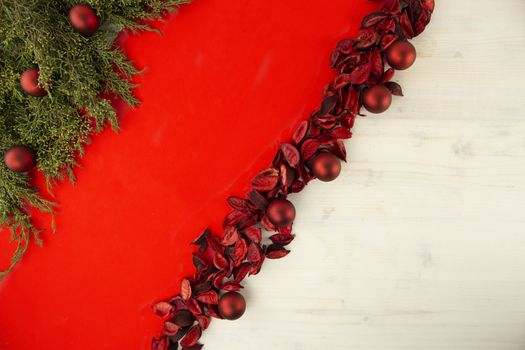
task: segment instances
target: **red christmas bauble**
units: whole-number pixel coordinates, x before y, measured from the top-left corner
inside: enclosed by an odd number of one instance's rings
[[[374,113],[381,113],[385,111],[390,107],[392,100],[392,95],[389,89],[383,85],[375,85],[365,90],[363,97],[363,105],[369,112]]]
[[[28,95],[40,97],[47,95],[47,91],[43,87],[39,85],[38,79],[40,74],[38,68],[29,68],[23,72],[20,76],[20,84],[23,91]]]
[[[415,61],[417,56],[415,47],[411,43],[407,41],[397,41],[388,48],[386,55],[386,59],[389,65],[393,68],[397,70],[403,70],[407,69],[412,66]]]
[[[326,182],[332,181],[336,179],[340,173],[341,169],[341,163],[340,159],[333,154],[327,151],[321,151],[314,159],[312,165],[312,171],[315,176],[320,180]]]
[[[219,312],[224,319],[230,320],[234,320],[238,319],[245,313],[246,307],[246,302],[243,296],[239,293],[231,291],[226,293],[221,297],[219,301],[218,308]]]
[[[27,172],[34,168],[36,161],[36,157],[34,152],[30,148],[23,146],[15,146],[8,149],[4,156],[4,162],[7,168],[15,172],[22,173]]]
[[[69,17],[71,24],[76,31],[85,36],[89,36],[95,33],[99,29],[101,22],[100,18],[92,7],[86,4],[78,4],[71,8],[69,13]]]
[[[267,209],[267,213],[268,217],[273,224],[279,227],[284,227],[290,225],[294,221],[296,213],[294,205],[290,201],[280,198],[272,200]]]

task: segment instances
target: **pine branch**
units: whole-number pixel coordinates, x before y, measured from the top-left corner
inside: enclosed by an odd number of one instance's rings
[[[73,30],[68,20],[68,10],[78,2],[71,0],[0,0],[0,152],[2,156],[12,145],[26,145],[36,152],[38,169],[43,173],[50,188],[66,177],[74,182],[74,169],[77,165],[77,158],[84,154],[84,146],[94,134],[109,126],[118,131],[117,115],[109,100],[102,96],[115,95],[133,105],[138,103],[132,92],[131,77],[139,72],[125,56],[112,42],[118,31],[125,29],[133,31],[152,30],[147,21],[161,17],[190,0],[93,0],[84,2],[94,7],[104,23],[92,37],[84,37]],[[30,180],[27,175],[14,173],[0,164],[0,225],[8,227],[12,233],[12,240],[16,248],[9,269],[0,273],[0,279],[7,274],[22,257],[31,239],[38,241],[39,230],[32,223],[28,208],[34,207],[45,212],[52,212],[54,204],[42,198],[37,189],[30,185]],[[48,97],[38,98],[25,95],[19,87],[19,78],[22,71],[34,65],[38,66],[40,73],[40,82],[48,92]]]

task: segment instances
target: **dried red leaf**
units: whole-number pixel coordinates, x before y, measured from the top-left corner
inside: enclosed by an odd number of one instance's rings
[[[230,281],[223,284],[220,289],[226,291],[238,291],[244,287],[236,281]]]
[[[277,170],[273,168],[269,168],[264,170],[257,175],[255,177],[252,181],[252,185],[253,189],[259,191],[263,191],[263,192],[272,190],[277,185],[279,178],[279,174]]]
[[[250,263],[254,263],[260,261],[262,255],[259,246],[253,242],[248,246],[247,258]]]
[[[305,161],[312,157],[317,151],[320,145],[320,143],[314,139],[307,139],[303,144],[301,148],[301,154],[304,161]]]
[[[262,239],[262,232],[261,228],[255,226],[251,226],[251,227],[246,228],[243,232],[247,238],[256,243],[260,243]]]
[[[251,267],[250,263],[246,263],[243,263],[236,268],[233,273],[234,277],[234,281],[239,282],[241,282],[246,277],[249,272],[251,268]]]
[[[393,95],[398,96],[403,96],[402,88],[401,87],[398,83],[390,81],[384,84],[390,91]]]
[[[247,253],[248,247],[246,240],[241,238],[236,243],[232,251],[232,253],[234,260],[240,263],[245,258]]]
[[[299,152],[298,151],[295,147],[290,144],[286,143],[285,143],[281,145],[281,150],[285,159],[290,166],[294,168],[298,165],[300,158]]]
[[[266,258],[271,259],[279,259],[289,254],[290,252],[289,250],[285,249],[282,245],[276,244],[272,244],[267,248],[266,253]]]
[[[275,234],[271,236],[270,235],[270,239],[274,244],[278,244],[284,246],[285,246],[291,243],[295,237],[294,235],[288,234]]]
[[[182,298],[182,299],[186,301],[190,299],[192,294],[192,290],[190,281],[187,279],[183,279],[181,283],[181,290],[180,295]]]
[[[220,314],[216,305],[208,305],[207,308],[207,312],[209,315],[210,316],[219,319],[223,319],[223,318]]]
[[[389,69],[385,71],[385,72],[379,80],[378,83],[381,84],[382,84],[391,80],[393,77],[395,73],[395,71],[393,68],[389,68]]]
[[[249,203],[246,199],[238,197],[231,196],[227,198],[227,201],[229,205],[232,209],[241,210],[249,209],[250,208]]]
[[[213,280],[213,284],[215,288],[220,289],[220,285],[221,286],[224,279],[225,278],[226,278],[228,274],[226,272],[222,271],[215,276]]]
[[[195,325],[188,331],[185,337],[181,340],[180,345],[184,347],[190,347],[196,344],[201,337],[202,333],[200,326],[196,325]]]
[[[203,311],[201,306],[195,298],[190,298],[187,305],[188,307],[188,311],[189,311],[194,315],[202,314],[202,310]]]
[[[228,226],[230,227],[227,227],[224,233],[224,235],[222,239],[222,244],[225,246],[229,246],[234,244],[240,239],[240,235],[239,232],[236,227],[232,226]]]
[[[210,304],[214,305],[218,303],[218,293],[213,290],[211,290],[200,294],[195,297],[195,299],[205,304]]]
[[[163,326],[163,331],[166,336],[172,336],[176,334],[180,329],[181,327],[178,325],[170,321],[166,321]]]
[[[362,65],[358,66],[350,73],[350,77],[349,77],[353,84],[361,84],[367,81],[371,71],[371,63],[367,63]]]
[[[197,315],[196,318],[200,326],[203,330],[206,330],[211,322],[211,317],[204,315]]]
[[[253,190],[248,193],[248,197],[250,201],[256,208],[261,210],[265,210],[269,203],[267,199],[258,192],[258,191]]]
[[[297,145],[303,140],[307,133],[309,124],[307,120],[303,120],[305,121],[301,122],[295,131],[293,135],[293,140],[296,145]]]
[[[169,343],[169,339],[167,337],[163,337],[159,339],[153,338],[152,341],[151,346],[151,350],[168,350]]]
[[[183,347],[182,350],[200,350],[204,347],[203,346],[202,344],[196,344],[190,347]]]
[[[160,317],[167,317],[171,315],[174,311],[174,306],[171,304],[165,301],[157,303],[153,306],[153,310],[156,315]]]
[[[421,0],[421,4],[422,8],[428,11],[433,12],[435,7],[435,1],[433,0]]]
[[[384,19],[388,17],[386,14],[379,12],[374,12],[365,17],[362,22],[361,27],[362,28],[366,28],[374,26],[380,22]]]
[[[370,56],[371,68],[371,72],[374,76],[379,77],[383,74],[384,69],[384,65],[382,57],[379,51],[377,49],[373,51],[372,52]]]
[[[213,258],[214,266],[219,270],[223,271],[228,270],[229,266],[229,262],[228,261],[223,255],[219,253],[215,253]]]
[[[330,133],[330,134],[333,138],[340,139],[347,139],[351,138],[352,134],[350,130],[348,128],[342,127],[336,127],[338,128],[334,128]]]
[[[412,25],[408,17],[408,16],[407,12],[403,12],[399,18],[399,22],[403,32],[405,36],[406,37],[410,39],[414,37],[414,31],[412,27]]]
[[[354,47],[356,49],[366,49],[374,45],[379,41],[381,37],[376,31],[374,28],[365,28],[360,31],[359,35],[356,39],[356,43]]]
[[[380,49],[383,51],[387,50],[391,45],[399,39],[399,36],[392,34],[387,34],[389,35],[385,35],[381,40]]]

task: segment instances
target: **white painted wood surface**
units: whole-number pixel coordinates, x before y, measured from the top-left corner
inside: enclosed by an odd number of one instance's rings
[[[288,257],[279,261],[268,261],[260,275],[249,280],[247,289],[248,311],[242,319],[234,322],[216,321],[203,338],[209,349],[237,350],[286,349],[421,350],[525,350],[525,0],[436,0],[437,6],[433,21],[425,33],[415,41],[419,56],[415,67],[396,76],[407,96],[395,101],[392,109],[384,115],[358,120],[354,138],[348,143],[350,160],[339,179],[332,184],[314,183],[304,192],[294,198],[299,214],[296,224],[297,238]]]

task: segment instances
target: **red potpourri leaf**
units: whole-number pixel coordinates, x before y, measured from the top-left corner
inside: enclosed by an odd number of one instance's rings
[[[222,238],[219,237],[214,235],[211,235],[207,237],[207,239],[208,245],[212,252],[218,252],[222,254],[224,253],[224,246],[220,243],[222,242]]]
[[[334,145],[333,150],[332,148],[332,153],[338,157],[340,159],[346,162],[347,155],[345,146],[342,140],[337,140]]]
[[[351,80],[353,84],[361,84],[367,81],[371,71],[371,63],[367,63],[356,67],[350,74],[350,80]]]
[[[252,181],[252,186],[254,190],[266,192],[271,190],[276,187],[279,179],[279,174],[277,170],[273,168],[269,168],[264,170],[257,175],[255,177]]]
[[[163,337],[159,339],[153,338],[152,341],[151,346],[151,350],[168,350],[169,342],[168,338],[164,337]]]
[[[227,198],[227,201],[229,205],[232,209],[241,210],[249,209],[250,207],[249,203],[246,199],[238,197],[232,196],[231,196]]]
[[[392,18],[390,18],[385,20],[378,25],[377,29],[379,33],[391,33],[395,32],[396,26],[396,21]]]
[[[399,37],[398,36],[393,34],[389,34],[384,36],[381,41],[380,47],[382,51],[386,51],[392,44],[398,40],[399,40]]]
[[[266,258],[271,259],[279,259],[289,254],[290,252],[289,250],[285,249],[282,245],[276,244],[272,244],[267,248],[266,253]]]
[[[253,242],[258,243],[260,243],[262,239],[262,232],[261,228],[254,226],[253,226],[246,228],[244,231],[245,236]]]
[[[267,199],[257,191],[253,190],[248,193],[248,197],[250,201],[256,208],[261,210],[265,210],[269,203]]]
[[[232,251],[232,253],[234,260],[239,263],[236,265],[239,265],[246,256],[248,248],[248,246],[245,239],[240,238],[236,243]]]
[[[183,279],[181,283],[181,290],[180,295],[182,298],[182,299],[186,301],[190,299],[192,294],[192,290],[190,281],[187,279]]]
[[[196,299],[194,298],[192,298],[188,300],[188,311],[189,311],[194,315],[202,314],[202,310],[203,311],[200,305]]]
[[[181,340],[180,345],[184,347],[189,347],[195,345],[201,337],[202,333],[200,326],[196,325],[191,328],[187,333],[185,337]]]
[[[234,281],[239,282],[240,282],[245,279],[245,278],[248,274],[251,268],[251,267],[250,263],[246,262],[244,263],[243,263],[234,269],[233,276],[234,274]]]
[[[214,254],[214,258],[213,259],[214,265],[218,270],[222,270],[223,271],[228,270],[229,264],[228,260],[221,254],[217,252],[217,253]]]
[[[193,259],[193,263],[197,270],[200,270],[209,268],[208,264],[205,261],[202,257],[195,253],[192,255]]]
[[[352,135],[351,131],[347,128],[341,127],[336,127],[338,128],[334,128],[330,133],[331,136],[336,139],[348,139],[352,137]]]
[[[301,181],[295,181],[291,188],[292,193],[296,193],[300,192],[304,189],[305,185],[305,183]]]
[[[200,350],[204,347],[203,346],[202,344],[196,344],[190,347],[183,347],[182,350]]]
[[[374,26],[380,22],[384,19],[388,17],[389,16],[385,14],[380,12],[374,12],[364,18],[361,25],[361,29],[370,27]]]
[[[229,273],[224,272],[220,272],[214,277],[213,284],[215,288],[220,289],[221,284],[222,285],[224,278],[226,278],[228,274]]]
[[[382,77],[379,79],[378,83],[381,84],[390,81],[393,77],[395,73],[395,70],[392,68],[388,68],[390,69],[386,70]]]
[[[380,10],[382,12],[391,13],[389,14],[395,15],[399,14],[401,11],[400,1],[398,0],[385,0]]]
[[[222,242],[223,246],[229,246],[235,244],[240,238],[240,234],[236,227],[230,226],[225,230]]]
[[[294,168],[298,165],[300,158],[300,156],[298,150],[293,146],[292,145],[287,143],[283,143],[281,146],[281,150],[287,163],[293,168]]]
[[[356,43],[354,47],[356,49],[366,49],[376,44],[380,39],[381,38],[379,34],[372,28],[367,28],[362,30],[361,30],[359,35],[356,40]]]
[[[202,329],[205,330],[209,327],[209,325],[211,322],[211,317],[204,315],[200,315],[196,316],[197,321]]]
[[[160,303],[156,303],[153,307],[153,310],[156,315],[160,317],[167,317],[171,315],[174,311],[174,306],[171,304],[167,302],[158,302]]]
[[[320,143],[314,139],[309,139],[305,141],[304,142],[301,148],[301,153],[303,160],[307,160],[311,158],[317,151],[320,146]]]
[[[261,252],[258,246],[258,245],[253,242],[248,246],[247,258],[250,263],[255,263],[261,260]]]
[[[414,31],[411,23],[406,12],[403,12],[399,18],[399,22],[403,32],[405,36],[406,37],[410,39],[414,37]]]
[[[297,145],[303,140],[306,135],[308,130],[309,124],[307,120],[302,121],[294,133],[292,138],[295,144]]]
[[[390,81],[384,84],[390,91],[393,95],[398,96],[403,96],[402,88],[401,87],[398,83]]]
[[[269,231],[275,231],[276,229],[275,225],[271,222],[266,214],[264,215],[263,215],[261,219],[261,223],[266,230]]]
[[[195,297],[195,299],[205,304],[211,304],[213,305],[218,304],[218,293],[213,290],[211,290],[200,294]]]
[[[295,235],[287,234],[275,234],[271,236],[270,235],[270,239],[274,244],[278,244],[284,246],[285,246],[291,243],[295,237]]]
[[[216,305],[208,305],[207,308],[207,312],[209,316],[219,319],[223,319],[223,318],[220,314]]]
[[[176,334],[180,329],[181,327],[178,325],[170,321],[166,321],[163,326],[163,331],[166,336],[172,336]]]
[[[384,65],[382,57],[379,51],[380,50],[375,49],[377,50],[372,51],[370,58],[371,66],[371,72],[374,76],[379,77],[383,74]]]
[[[237,282],[233,281],[230,281],[223,284],[220,289],[226,291],[238,291],[243,288],[243,286]]]
[[[433,12],[435,7],[435,1],[433,0],[421,0],[421,4],[423,8],[424,9],[428,11]]]
[[[338,100],[338,96],[337,95],[332,93],[331,95],[326,96],[323,100],[321,104],[321,109],[320,107],[319,114],[322,115],[327,114],[332,112],[336,106]]]

